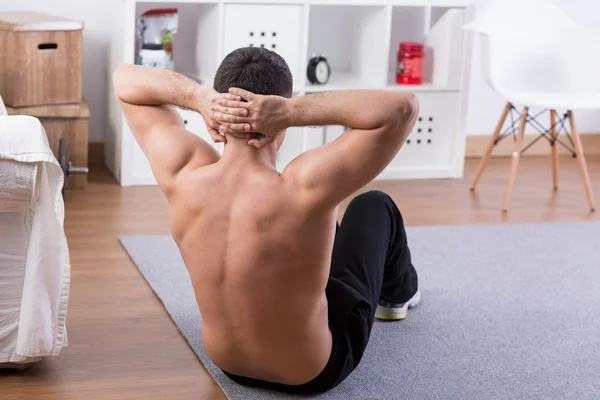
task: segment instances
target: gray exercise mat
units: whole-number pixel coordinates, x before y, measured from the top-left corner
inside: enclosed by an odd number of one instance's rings
[[[566,399],[599,400],[600,394],[600,223],[585,223],[430,227],[409,229],[408,234],[414,262],[420,277],[423,302],[402,322],[376,323],[365,356],[356,371],[338,388],[315,398],[364,400],[433,399],[447,400],[462,399],[492,400],[525,399],[562,400]],[[166,236],[121,237],[121,242],[161,300],[183,335],[230,399],[239,400],[296,398],[287,395],[242,387],[231,381],[209,360],[201,341],[201,320],[186,270],[174,242]]]

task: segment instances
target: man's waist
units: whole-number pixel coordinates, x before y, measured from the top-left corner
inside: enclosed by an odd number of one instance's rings
[[[225,332],[203,328],[203,339],[208,354],[213,362],[221,369],[231,374],[274,382],[289,384],[298,384],[305,383],[319,374],[326,365],[331,353],[332,341],[328,325],[324,325],[322,332],[298,335],[298,330],[280,331],[275,338],[272,331],[255,337],[253,333],[245,334],[240,329],[235,338]],[[288,360],[295,360],[291,364]]]

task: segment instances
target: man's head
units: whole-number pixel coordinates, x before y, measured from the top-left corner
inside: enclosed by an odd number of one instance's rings
[[[217,71],[214,83],[215,90],[221,93],[227,93],[230,87],[238,87],[259,95],[276,95],[291,98],[293,82],[291,73],[287,64],[281,56],[274,52],[264,48],[247,47],[235,50],[225,57]]]
[[[247,90],[253,93],[263,95],[275,95],[288,98],[292,97],[293,80],[289,67],[283,58],[276,53],[265,48],[251,47],[246,47],[235,50],[225,57],[217,71],[214,82],[214,88],[217,92],[227,93],[230,87],[236,87]],[[277,145],[279,146],[283,140],[283,134]]]

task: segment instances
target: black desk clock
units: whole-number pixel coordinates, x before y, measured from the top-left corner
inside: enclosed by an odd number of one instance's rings
[[[307,78],[311,84],[326,84],[329,80],[331,73],[331,69],[326,57],[323,55],[318,55],[314,54],[312,58],[309,61],[307,68]]]

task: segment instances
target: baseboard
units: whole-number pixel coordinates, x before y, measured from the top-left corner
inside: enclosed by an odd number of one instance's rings
[[[91,171],[97,170],[101,170],[105,169],[104,152],[104,142],[93,142],[88,144],[88,166]]]
[[[466,158],[479,158],[483,155],[492,135],[475,135],[473,136],[467,136],[466,154]],[[580,135],[585,155],[600,155],[600,133],[590,133]],[[514,142],[512,138],[508,137],[497,144],[493,150],[492,157],[508,157],[512,155]],[[548,141],[542,138],[525,152],[522,156],[532,156],[549,155],[551,150]],[[525,147],[540,135],[534,134],[527,134],[525,137]],[[559,154],[564,155],[570,154],[565,148],[559,145]],[[560,139],[567,143],[569,142],[565,135],[561,135]]]

